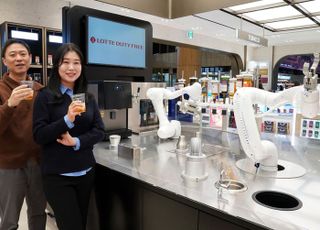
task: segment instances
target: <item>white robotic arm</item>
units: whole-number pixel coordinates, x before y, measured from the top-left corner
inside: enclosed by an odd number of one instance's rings
[[[167,89],[163,88],[152,88],[148,89],[147,94],[146,92],[147,97],[151,100],[154,107],[156,113],[159,119],[159,128],[157,133],[159,137],[163,139],[170,138],[174,137],[175,138],[179,137],[181,133],[181,127],[180,122],[175,120],[169,121],[165,112],[163,104],[163,99],[173,99],[178,97],[184,94],[188,94],[190,97],[189,101],[195,102],[201,100],[201,86],[199,83],[195,83],[191,86],[188,86],[181,89],[173,92]]]
[[[262,104],[271,107],[278,107],[286,103],[291,103],[296,106],[300,106],[300,108],[302,115],[309,118],[314,117],[320,112],[319,97],[320,85],[317,86],[317,75],[315,74],[315,70],[319,62],[319,54],[315,54],[315,60],[310,72],[309,73],[307,64],[304,67],[304,72],[305,76],[304,81],[304,85],[295,87],[276,93],[269,92],[255,88],[242,88],[238,89],[234,97],[234,112],[240,141],[246,155],[255,163],[259,163],[261,168],[268,171],[277,171],[278,153],[276,146],[272,142],[265,140],[261,140],[257,125],[256,125],[254,112],[252,104]]]

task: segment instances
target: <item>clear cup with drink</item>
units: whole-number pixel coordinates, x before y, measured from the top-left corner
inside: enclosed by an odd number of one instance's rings
[[[34,81],[30,80],[24,80],[19,83],[22,85],[26,85],[28,86],[26,87],[31,89],[29,94],[23,99],[25,100],[32,100],[33,98],[34,92],[33,88],[34,84]]]
[[[85,98],[85,93],[81,93],[79,94],[73,94],[71,97],[72,101],[75,102],[79,103],[79,107],[78,105],[77,108],[76,112],[78,112],[82,113],[86,111]]]

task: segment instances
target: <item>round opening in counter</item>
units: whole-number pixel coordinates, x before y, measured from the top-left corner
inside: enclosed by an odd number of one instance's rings
[[[256,191],[252,196],[253,200],[259,204],[266,207],[277,210],[284,211],[292,211],[300,209],[302,206],[302,202],[297,198],[289,194],[284,193],[275,191]]]

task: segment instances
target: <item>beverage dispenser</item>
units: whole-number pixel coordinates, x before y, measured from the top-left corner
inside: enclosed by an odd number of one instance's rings
[[[131,82],[132,98],[132,108],[129,109],[129,115],[130,119],[128,121],[128,126],[134,133],[138,133],[155,129],[157,129],[159,124],[157,115],[156,114],[151,100],[147,98],[146,93],[149,88],[155,88],[153,87],[161,88],[165,88],[167,83],[151,82]]]
[[[105,127],[106,140],[108,140],[110,135],[115,134],[121,135],[122,138],[126,138],[131,135],[131,131],[128,127],[128,109],[132,107],[132,101],[131,82],[125,82],[109,81],[103,80],[105,81],[90,82],[88,85],[88,91],[94,95],[98,103],[100,111]]]

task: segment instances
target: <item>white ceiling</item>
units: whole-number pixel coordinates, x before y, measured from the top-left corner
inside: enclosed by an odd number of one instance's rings
[[[236,34],[235,29],[241,29],[259,36],[263,36],[269,40],[269,46],[276,46],[297,44],[310,43],[319,43],[320,31],[320,27],[315,29],[295,30],[283,32],[272,32],[264,29],[254,24],[248,22],[230,14],[219,10],[212,11],[174,19],[168,19],[136,11],[129,9],[103,3],[107,5],[111,8],[113,13],[141,19],[151,22],[153,24],[158,24],[167,26],[186,31],[193,30],[195,35],[200,34],[215,38],[232,42],[238,44],[254,46],[258,46],[257,45],[237,40],[235,34]],[[81,0],[71,0],[71,4],[76,4],[83,5]]]

